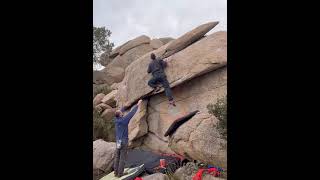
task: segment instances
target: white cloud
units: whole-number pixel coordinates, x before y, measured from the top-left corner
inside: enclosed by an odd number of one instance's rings
[[[131,39],[143,34],[152,38],[167,37],[171,37],[176,38],[204,23],[211,21],[217,21],[221,22],[212,30],[212,32],[220,30],[227,30],[227,0],[93,0],[93,22],[94,26],[104,26],[111,30],[112,34],[110,39],[114,42],[116,46],[120,45]]]

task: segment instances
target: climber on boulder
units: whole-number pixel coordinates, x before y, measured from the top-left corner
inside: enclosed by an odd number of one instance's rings
[[[124,168],[126,159],[128,142],[128,125],[132,117],[134,116],[138,109],[142,101],[143,100],[139,100],[138,102],[127,115],[124,115],[124,111],[128,108],[125,106],[115,112],[115,119],[114,117],[116,136],[116,150],[114,164],[114,173],[116,177],[120,177],[123,176]]]
[[[169,104],[175,106],[175,102],[174,102],[170,86],[165,73],[163,69],[167,67],[167,62],[159,58],[156,58],[155,54],[153,52],[151,55],[151,61],[148,67],[147,73],[152,73],[152,78],[148,81],[148,85],[153,88],[155,92],[159,91],[161,87],[158,84],[160,83],[164,87],[166,96],[167,96],[169,100]]]

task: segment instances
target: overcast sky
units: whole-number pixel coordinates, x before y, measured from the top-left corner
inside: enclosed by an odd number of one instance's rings
[[[220,30],[227,30],[227,0],[93,0],[93,25],[97,27],[105,26],[107,28],[112,32],[110,39],[117,46],[122,44],[131,39],[144,34],[151,38],[170,37],[176,38],[191,30],[199,25],[212,21],[218,21],[220,22],[210,33]]]

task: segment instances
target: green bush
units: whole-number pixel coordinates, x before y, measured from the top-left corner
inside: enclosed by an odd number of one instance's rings
[[[93,99],[97,94],[102,93],[106,95],[111,92],[111,88],[106,84],[102,84],[96,85],[94,83],[93,88]]]
[[[100,114],[97,110],[93,109],[93,140],[100,139],[102,139],[109,142],[115,142],[115,131],[114,122],[112,121],[107,121],[100,117]],[[111,88],[106,84],[97,85],[93,84],[93,97],[100,93],[107,94],[110,92],[111,92]]]
[[[215,116],[219,120],[217,126],[217,128],[222,137],[222,138],[227,139],[227,97],[223,97],[223,98],[218,99],[216,103],[213,105],[214,104],[209,104],[207,107],[209,113]]]
[[[107,121],[100,117],[100,115],[94,108],[93,110],[93,140],[102,139],[108,142],[115,142],[115,129],[114,122],[112,121]]]

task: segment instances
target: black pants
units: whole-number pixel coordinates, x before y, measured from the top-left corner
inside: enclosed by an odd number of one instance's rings
[[[115,175],[117,175],[122,176],[124,171],[125,162],[127,157],[127,144],[122,144],[124,145],[121,145],[120,149],[116,149],[115,157],[114,162],[114,169]]]
[[[149,80],[148,85],[153,88],[156,88],[159,83],[164,87],[166,96],[167,96],[169,100],[173,100],[172,94],[169,83],[165,74],[161,73],[162,74],[157,74],[153,75],[153,77]]]

